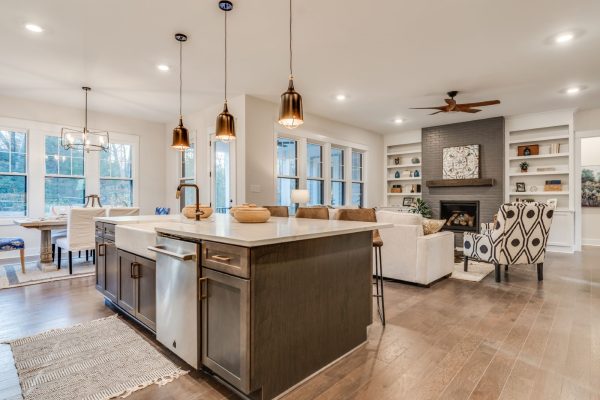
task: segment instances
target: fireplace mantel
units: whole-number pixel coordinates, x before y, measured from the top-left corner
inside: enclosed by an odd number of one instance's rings
[[[496,180],[492,178],[480,178],[478,179],[450,179],[428,180],[426,182],[426,186],[430,188],[441,187],[452,187],[475,186],[494,186]]]

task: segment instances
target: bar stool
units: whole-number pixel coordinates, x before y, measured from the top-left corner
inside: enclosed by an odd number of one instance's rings
[[[384,293],[382,266],[381,247],[384,245],[378,230],[373,230],[373,246],[375,261],[375,279],[376,293],[372,296],[376,298],[377,302],[378,313],[383,326],[385,326],[385,316]],[[335,215],[334,219],[350,221],[371,222],[377,222],[375,209],[339,209]]]
[[[299,207],[296,212],[295,217],[298,218],[316,219],[320,219],[329,220],[329,212],[327,207]]]
[[[271,214],[271,216],[276,217],[289,217],[289,211],[288,206],[262,206],[267,209],[268,209]]]

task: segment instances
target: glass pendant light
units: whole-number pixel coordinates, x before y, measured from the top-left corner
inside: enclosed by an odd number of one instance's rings
[[[281,96],[278,123],[289,129],[293,129],[299,126],[303,123],[303,113],[302,98],[300,94],[295,91],[293,81],[292,54],[292,0],[289,0],[289,45],[290,67],[290,72],[288,88]]]
[[[187,41],[187,37],[185,34],[177,33],[174,38],[179,42],[180,48],[180,53],[179,84],[179,125],[175,128],[173,130],[171,147],[179,151],[183,151],[190,147],[189,136],[188,129],[184,127],[182,117],[182,46],[183,42]]]
[[[233,9],[233,4],[227,0],[221,0],[219,3],[219,8],[224,11],[224,104],[223,111],[217,116],[215,134],[218,141],[228,142],[236,139],[235,128],[235,123],[233,115],[229,113],[227,103],[227,13]]]

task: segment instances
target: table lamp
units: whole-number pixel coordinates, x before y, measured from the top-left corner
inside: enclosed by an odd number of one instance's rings
[[[297,190],[292,190],[291,195],[291,199],[292,203],[296,203],[300,206],[308,202],[310,198],[309,195],[309,191],[305,189],[295,189]]]

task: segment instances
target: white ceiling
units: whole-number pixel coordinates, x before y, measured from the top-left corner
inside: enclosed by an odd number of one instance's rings
[[[296,88],[304,97],[305,111],[382,133],[495,116],[565,108],[588,108],[600,106],[600,1],[596,0],[401,0],[295,0],[294,41]],[[71,106],[82,106],[81,84],[92,85],[91,109],[176,124],[178,43],[172,37],[179,30],[191,37],[184,49],[184,113],[222,101],[223,16],[215,0],[51,0],[0,0],[0,95],[21,97]],[[288,2],[281,0],[234,1],[235,8],[229,15],[230,95],[245,93],[276,102],[287,84]],[[463,90],[458,102],[501,99],[502,105],[489,107],[477,115],[460,114],[428,116],[428,111],[407,109],[411,107],[441,105],[447,90]],[[567,29],[584,33],[569,45],[550,45],[548,38]],[[559,91],[572,84],[588,87],[578,96],[566,96]],[[42,26],[46,32],[37,35],[22,28],[28,21]],[[167,74],[157,70],[156,64],[165,63],[173,67]],[[337,93],[346,93],[350,98],[342,104],[334,99]],[[398,127],[392,122],[396,116],[407,120]]]

